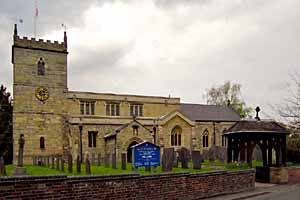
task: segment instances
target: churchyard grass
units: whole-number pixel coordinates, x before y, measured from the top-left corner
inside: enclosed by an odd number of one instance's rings
[[[98,166],[92,165],[91,168],[92,175],[100,175],[121,174],[135,173],[144,174],[153,174],[162,173],[161,166],[157,167],[156,172],[152,169],[151,172],[147,171],[146,172],[144,167],[142,167],[138,168],[137,172],[133,171],[131,168],[131,164],[127,164],[127,169],[122,171],[121,167],[121,163],[117,163],[117,169],[107,168],[103,166]],[[65,172],[60,171],[43,166],[25,165],[28,175],[34,175],[39,176],[46,175],[65,174],[68,176],[72,176],[85,175],[85,166],[83,163],[81,166],[81,172],[79,175],[76,171],[76,165],[73,165],[73,173],[68,173],[67,170],[67,165],[65,165]],[[190,164],[190,168],[186,169],[178,168],[173,168],[172,172],[189,172],[193,173],[198,172],[203,172],[212,171],[213,169],[206,167],[204,167],[200,170],[194,170]],[[7,175],[10,176],[12,171],[16,167],[13,165],[6,165],[6,167]]]

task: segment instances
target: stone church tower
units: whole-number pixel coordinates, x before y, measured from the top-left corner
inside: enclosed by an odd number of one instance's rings
[[[15,25],[12,50],[13,76],[14,109],[13,112],[14,160],[16,160],[18,149],[18,138],[22,133],[25,137],[24,156],[25,162],[31,162],[31,155],[38,155],[59,154],[63,154],[64,129],[64,113],[67,113],[63,108],[64,100],[67,90],[67,37],[65,32],[63,43],[38,40],[34,38],[28,39],[27,37],[19,38],[17,31],[17,26]],[[47,149],[42,147],[47,144]]]

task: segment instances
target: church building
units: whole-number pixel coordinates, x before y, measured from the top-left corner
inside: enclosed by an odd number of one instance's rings
[[[18,139],[22,133],[25,137],[24,154],[24,163],[32,163],[32,156],[39,155],[44,156],[58,154],[63,155],[72,154],[73,159],[82,158],[86,155],[97,154],[106,155],[115,153],[119,161],[122,153],[127,153],[127,160],[131,162],[131,147],[146,140],[161,146],[161,152],[164,148],[173,147],[177,149],[184,147],[190,150],[206,150],[213,146],[226,146],[226,141],[223,133],[236,122],[240,120],[240,116],[229,107],[223,106],[181,103],[180,98],[169,97],[121,94],[69,91],[67,82],[68,76],[67,72],[68,68],[67,59],[68,53],[66,32],[64,32],[64,41],[60,43],[56,41],[52,42],[34,38],[20,37],[17,32],[17,27],[15,24],[12,49],[13,79],[13,93],[14,97],[13,118],[14,158],[15,163],[18,152]]]

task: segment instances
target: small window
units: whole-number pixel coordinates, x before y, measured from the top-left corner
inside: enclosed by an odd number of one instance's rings
[[[96,147],[96,143],[97,135],[98,132],[93,131],[89,131],[88,134],[88,147]]]
[[[130,107],[130,115],[133,116],[143,116],[143,105],[141,104],[131,104]]]
[[[45,138],[44,137],[40,137],[40,149],[45,149]]]
[[[205,129],[205,131],[203,133],[203,142],[202,140],[203,144],[203,147],[208,147],[208,145],[209,133],[207,129]]]
[[[42,57],[40,57],[40,60],[38,62],[38,75],[42,76],[45,75],[45,62],[44,62]]]

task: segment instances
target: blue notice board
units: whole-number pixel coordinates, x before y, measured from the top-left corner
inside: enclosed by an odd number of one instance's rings
[[[160,166],[160,147],[152,143],[148,142],[144,142],[133,146],[132,149],[133,147],[132,155],[133,153],[133,167],[138,168],[136,167],[153,166]]]

